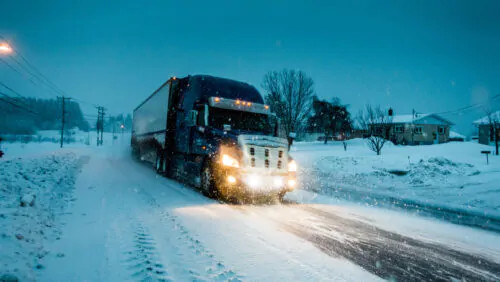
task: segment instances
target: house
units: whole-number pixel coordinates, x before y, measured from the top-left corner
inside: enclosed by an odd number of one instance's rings
[[[478,129],[478,142],[481,144],[488,145],[495,140],[494,132],[496,132],[500,140],[500,111],[498,111],[493,113],[489,116],[485,116],[473,122],[473,123]],[[494,130],[494,125],[492,124],[496,124],[498,130]]]
[[[450,131],[449,138],[449,140],[447,141],[464,142],[466,140],[466,136],[459,133],[458,132]]]
[[[436,114],[392,115],[392,109],[389,113],[385,137],[396,144],[411,145],[426,145],[444,143],[449,141],[450,128],[453,124],[453,123]],[[375,132],[382,133],[378,127],[375,123]]]

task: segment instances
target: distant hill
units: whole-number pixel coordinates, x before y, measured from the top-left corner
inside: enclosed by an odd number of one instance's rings
[[[61,101],[53,99],[17,98],[12,98],[7,101],[17,105],[25,109],[19,108],[0,100],[0,134],[33,134],[40,130],[57,130],[61,128]],[[66,108],[65,127],[69,129],[77,127],[83,131],[89,131],[89,124],[84,118],[78,102],[71,101],[66,103]],[[24,110],[29,108],[32,112]]]

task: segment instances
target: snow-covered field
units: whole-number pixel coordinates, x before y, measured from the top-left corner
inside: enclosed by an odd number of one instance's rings
[[[60,135],[60,131],[39,131],[36,136],[36,141],[39,137],[41,140],[46,139],[54,140],[55,142],[50,141],[38,142],[30,142],[26,143],[18,142],[3,142],[1,145],[1,149],[5,154],[4,158],[8,159],[25,156],[33,156],[43,154],[49,152],[54,152],[60,150],[60,145],[59,141]],[[63,144],[64,148],[70,150],[95,147],[97,139],[96,132],[91,132],[89,133],[81,131],[75,131],[72,135],[74,142],[66,143]],[[113,134],[106,131],[103,135],[103,146],[128,145],[130,142],[130,134],[128,131],[123,135],[119,134],[115,134],[116,138],[117,139],[113,140]]]
[[[480,154],[482,150],[490,150],[494,152],[494,148],[470,142],[455,142],[444,144],[425,146],[395,146],[387,143],[380,157],[369,150],[362,139],[350,140],[346,152],[341,143],[332,143],[325,145],[321,143],[299,143],[294,146],[292,154],[298,161],[301,167],[301,181],[305,189],[346,199],[376,205],[380,199],[407,200],[416,203],[452,209],[458,209],[500,218],[500,157],[490,155],[488,166],[484,155]]]
[[[40,146],[30,154],[19,148],[20,144],[7,144],[10,154],[8,158],[0,160],[0,276],[11,275],[23,281],[375,281],[383,279],[408,280],[438,280],[499,281],[500,243],[499,234],[396,211],[355,204],[319,193],[299,189],[287,196],[288,204],[267,206],[227,205],[205,197],[192,188],[157,175],[150,166],[133,161],[126,141],[113,146],[96,147],[76,146],[61,149]],[[297,144],[293,152],[301,167],[317,174],[319,163],[326,172],[340,164],[352,172],[359,166],[367,175],[365,182],[371,180],[375,171],[398,168],[403,163],[397,154],[417,150],[410,157],[410,163],[420,164],[417,155],[428,160],[434,156],[431,147],[387,147],[382,157],[372,156],[359,141],[352,141],[345,154],[339,145]],[[469,163],[457,169],[486,172],[490,167],[457,159],[449,158],[454,163]],[[359,164],[332,161],[334,157],[361,160]],[[301,171],[302,182],[312,185],[313,177]],[[325,172],[318,183],[332,181],[331,175]],[[464,144],[460,148],[465,152],[468,145],[473,152],[477,145]],[[410,188],[410,182],[400,181]],[[498,159],[493,158],[491,167]],[[460,145],[446,144],[451,147]]]
[[[46,241],[59,240],[64,223],[59,220],[74,200],[73,193],[75,181],[82,163],[82,159],[72,152],[61,152],[38,157],[0,161],[0,257],[1,269],[14,273],[22,282],[36,279],[35,270],[45,267],[39,262],[47,255],[60,255],[50,252],[46,247]]]

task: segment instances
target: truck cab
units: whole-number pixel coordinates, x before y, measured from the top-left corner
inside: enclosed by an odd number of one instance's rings
[[[178,79],[171,79],[169,106],[164,140],[157,151],[155,165],[159,173],[190,183],[200,188],[202,192],[211,196],[229,200],[244,200],[264,196],[277,196],[281,198],[289,191],[293,190],[296,184],[295,175],[297,166],[288,153],[288,144],[286,139],[280,136],[279,123],[269,106],[265,105],[262,97],[255,87],[242,82],[205,75],[196,75]]]

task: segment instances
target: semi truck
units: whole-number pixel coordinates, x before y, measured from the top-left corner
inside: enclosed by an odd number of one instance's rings
[[[295,189],[297,165],[288,153],[288,141],[280,136],[279,120],[271,111],[269,105],[265,105],[262,97],[255,87],[246,83],[207,75],[193,75],[182,78],[171,77],[134,110],[131,144],[133,155],[143,161],[150,163],[159,174],[185,182],[200,189],[206,195],[223,200],[247,201],[263,196],[267,198],[271,196],[282,200],[286,193]]]

